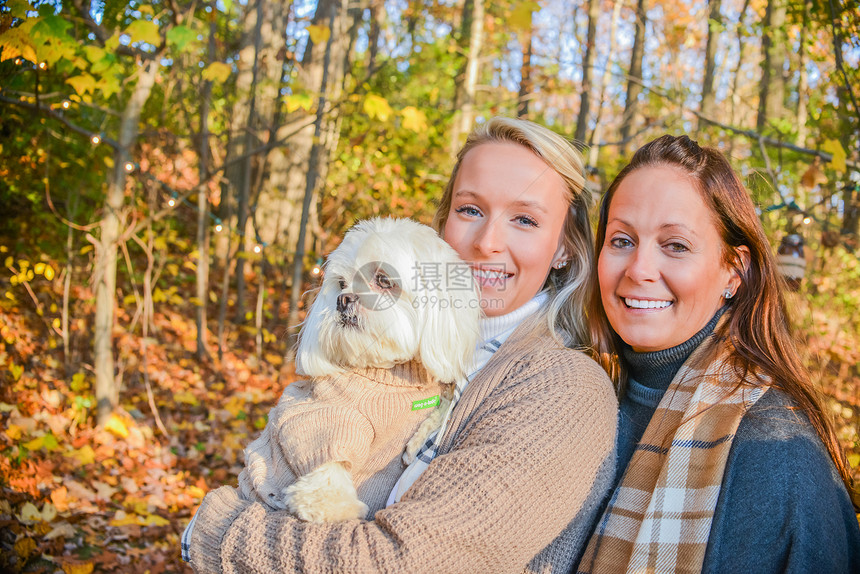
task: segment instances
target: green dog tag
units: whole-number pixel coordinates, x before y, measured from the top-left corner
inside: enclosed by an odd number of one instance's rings
[[[411,411],[423,409],[436,406],[440,404],[440,397],[441,396],[437,395],[432,397],[424,399],[413,401]]]

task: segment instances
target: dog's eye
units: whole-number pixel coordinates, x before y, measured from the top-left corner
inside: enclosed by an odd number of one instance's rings
[[[374,279],[377,286],[382,289],[385,290],[391,289],[394,285],[390,278],[385,275],[381,273],[377,273]]]
[[[345,280],[344,279],[341,279],[338,281],[339,287],[342,291],[343,290],[346,288],[347,284]]]

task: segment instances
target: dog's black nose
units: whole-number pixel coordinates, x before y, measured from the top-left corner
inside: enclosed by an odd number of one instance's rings
[[[345,293],[338,296],[337,301],[337,311],[341,313],[351,312],[353,306],[358,300],[358,295],[351,293]]]

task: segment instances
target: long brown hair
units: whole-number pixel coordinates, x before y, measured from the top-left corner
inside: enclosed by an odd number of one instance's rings
[[[590,332],[585,320],[585,309],[591,299],[591,273],[594,263],[594,245],[589,213],[592,202],[591,194],[584,186],[585,181],[582,156],[567,139],[545,127],[526,120],[502,117],[494,117],[475,128],[469,135],[466,142],[457,155],[457,160],[433,220],[433,226],[441,235],[449,215],[456,178],[466,154],[477,146],[487,143],[508,143],[524,147],[540,158],[563,179],[567,192],[568,210],[562,232],[562,240],[570,259],[568,265],[559,269],[551,268],[544,287],[551,294],[546,315],[550,332],[566,346],[589,348],[591,343],[589,336]]]
[[[723,261],[739,274],[741,283],[734,297],[728,300],[727,319],[720,329],[719,338],[728,342],[731,362],[743,379],[753,379],[780,389],[790,396],[806,415],[827,449],[849,492],[854,496],[849,465],[830,420],[800,358],[786,310],[783,280],[777,270],[772,251],[747,190],[723,154],[714,149],[700,146],[688,137],[664,135],[640,148],[612,182],[601,202],[596,237],[596,249],[598,256],[605,240],[609,208],[613,195],[626,176],[643,167],[672,167],[685,173],[711,210],[714,222],[723,241]],[[626,375],[617,355],[622,341],[610,326],[601,302],[599,290],[594,288],[589,309],[589,323],[599,360],[621,389],[626,381]],[[749,249],[749,262],[743,266],[737,250],[741,245]],[[597,283],[596,262],[592,280]]]

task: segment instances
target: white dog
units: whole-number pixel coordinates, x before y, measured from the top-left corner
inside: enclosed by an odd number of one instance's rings
[[[431,228],[406,219],[373,219],[355,224],[326,262],[324,280],[301,331],[297,353],[297,371],[312,378],[289,386],[271,412],[264,433],[246,449],[246,467],[239,476],[240,494],[247,499],[257,499],[276,509],[287,508],[304,521],[331,522],[371,516],[385,505],[386,498],[403,469],[401,457],[408,442],[405,461],[412,457],[431,431],[441,423],[448,401],[443,398],[451,384],[466,377],[475,351],[480,313],[479,298],[470,269]]]

